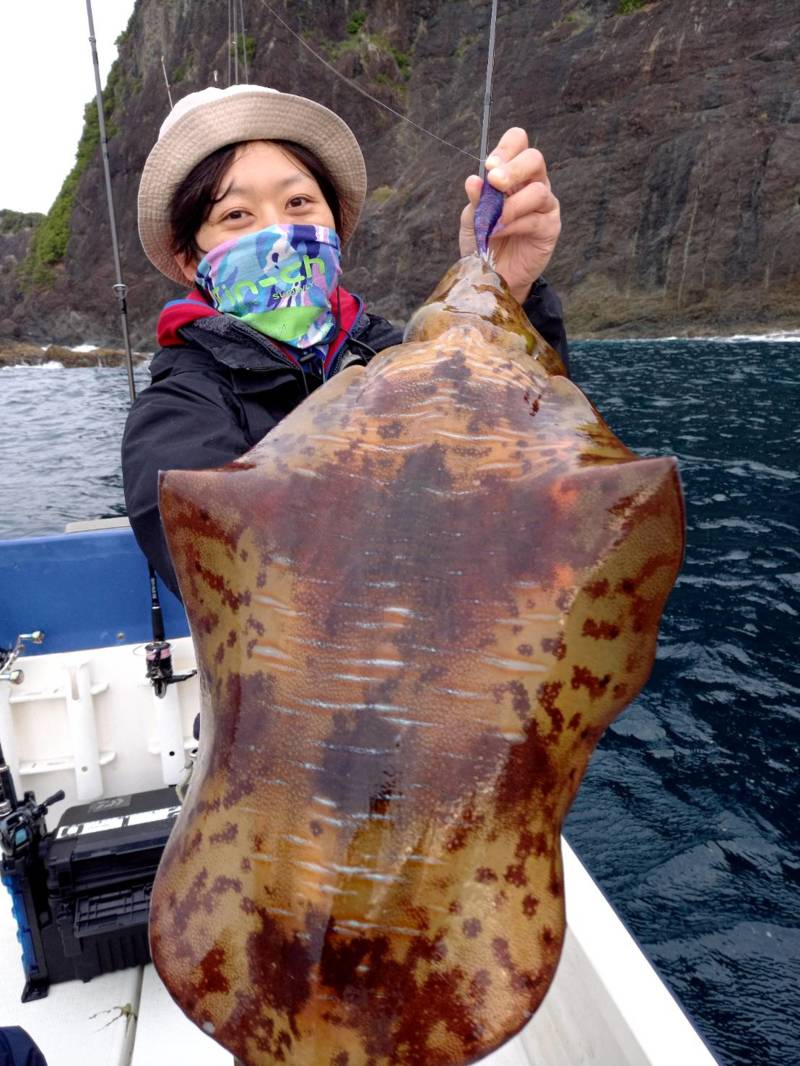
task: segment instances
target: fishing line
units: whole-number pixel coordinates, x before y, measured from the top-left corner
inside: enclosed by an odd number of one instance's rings
[[[448,141],[422,126],[378,99],[339,71],[319,54],[276,13],[266,0],[259,0],[262,4],[279,23],[305,48],[323,65],[352,88],[396,117],[442,144],[480,163],[480,158],[472,153]]]
[[[165,64],[165,59],[164,55],[161,55],[161,65],[169,101],[170,106],[170,110],[174,107],[171,92],[171,88],[168,77]]]
[[[239,8],[239,15],[240,35],[242,46],[242,58],[244,69],[244,78],[245,84],[249,84],[249,79],[247,55],[247,40],[244,19],[244,15],[243,0],[238,0]]]
[[[233,27],[231,44],[228,46],[233,48],[234,81],[233,84],[239,84],[238,57],[238,13],[237,0],[233,0]]]
[[[232,20],[232,6],[233,0],[228,0],[227,5],[228,28],[227,37],[229,43],[227,51],[227,85],[229,88],[232,83],[231,79],[232,57],[230,45]]]

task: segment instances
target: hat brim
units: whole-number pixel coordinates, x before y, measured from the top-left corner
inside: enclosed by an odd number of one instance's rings
[[[164,132],[150,153],[144,167],[138,193],[138,222],[140,239],[147,258],[162,274],[181,284],[187,282],[173,255],[170,207],[175,190],[194,167],[211,153],[225,145],[254,140],[291,140],[309,149],[327,169],[337,195],[341,218],[338,236],[344,245],[354,231],[366,196],[366,168],[358,143],[346,123],[325,106],[306,98],[256,87],[229,95],[222,93],[215,99],[187,111]]]

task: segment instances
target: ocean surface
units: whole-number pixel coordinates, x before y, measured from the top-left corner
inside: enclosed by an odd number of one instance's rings
[[[582,342],[573,345],[573,375],[626,445],[645,456],[674,453],[680,461],[687,506],[688,538],[684,569],[666,609],[654,675],[646,690],[603,737],[568,820],[565,833],[724,1064],[787,1066],[800,1063],[800,832],[798,795],[800,734],[800,537],[800,344],[739,339],[732,341]],[[124,370],[47,366],[0,368],[0,539],[61,531],[66,521],[124,513],[118,452],[128,399]]]

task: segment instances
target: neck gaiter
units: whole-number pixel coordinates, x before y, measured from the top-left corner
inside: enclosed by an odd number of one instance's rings
[[[303,349],[321,345],[333,340],[335,317],[331,308],[331,297],[336,288],[341,271],[339,238],[332,228],[314,225],[277,224],[222,243],[207,253],[198,265],[196,279],[197,287],[207,294],[216,309],[239,318],[258,331],[285,344]]]

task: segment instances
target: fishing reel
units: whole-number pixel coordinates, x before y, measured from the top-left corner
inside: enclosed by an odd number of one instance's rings
[[[49,807],[65,798],[65,791],[59,790],[41,803],[36,803],[35,794],[31,791],[25,792],[23,801],[0,816],[0,848],[5,859],[12,862],[25,859],[32,854],[45,834],[45,817]],[[8,800],[3,806],[10,805]]]
[[[146,675],[153,687],[157,697],[163,699],[166,695],[169,685],[185,681],[196,675],[196,669],[177,674],[173,671],[171,645],[165,638],[165,629],[158,591],[155,569],[150,564],[149,575],[151,606],[151,620],[153,640],[145,646],[147,669]]]
[[[162,639],[148,643],[145,647],[147,667],[147,678],[153,686],[157,698],[164,698],[169,685],[185,681],[196,675],[198,670],[194,669],[181,673],[175,673],[173,669],[171,647],[169,642]]]
[[[36,644],[41,644],[44,640],[44,633],[38,629],[30,633],[19,634],[12,648],[0,648],[0,681],[7,681],[13,684],[21,684],[24,680],[24,672],[19,668],[14,667],[15,661],[24,653],[26,641]]]

